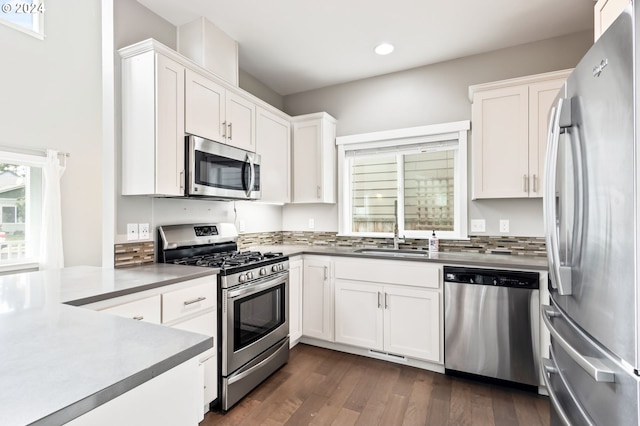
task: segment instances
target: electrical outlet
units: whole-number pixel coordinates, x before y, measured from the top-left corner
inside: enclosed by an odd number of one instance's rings
[[[501,219],[499,223],[500,231],[501,233],[505,233],[509,232],[509,220]]]
[[[483,219],[474,219],[472,220],[471,221],[471,231],[474,232],[486,232],[486,221]]]
[[[139,236],[138,229],[138,224],[133,224],[129,223],[131,224],[127,224],[127,240],[129,241],[138,240]]]
[[[139,239],[144,240],[148,240],[149,238],[149,224],[147,223],[142,223],[138,225],[139,235]]]
[[[310,218],[308,224],[309,229],[314,229],[315,227],[315,223],[313,218]]]

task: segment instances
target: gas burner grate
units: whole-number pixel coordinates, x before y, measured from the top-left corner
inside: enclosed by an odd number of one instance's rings
[[[272,259],[283,256],[283,253],[269,252],[263,253],[256,251],[228,251],[226,252],[214,253],[176,259],[171,262],[175,264],[210,267],[215,267],[227,270],[236,267],[258,263],[265,260]]]

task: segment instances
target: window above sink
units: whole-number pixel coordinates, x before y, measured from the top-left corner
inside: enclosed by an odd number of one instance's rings
[[[381,237],[386,238],[392,237],[397,223],[399,235],[410,238],[428,238],[434,230],[439,238],[467,238],[467,131],[469,127],[469,121],[458,122],[341,137],[337,138],[339,169],[339,226],[341,235]]]

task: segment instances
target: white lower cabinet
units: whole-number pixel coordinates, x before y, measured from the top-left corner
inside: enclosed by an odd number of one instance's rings
[[[160,294],[152,296],[126,303],[121,304],[101,310],[104,312],[123,317],[156,324],[161,324],[161,311]]]
[[[213,347],[196,357],[199,382],[202,391],[198,393],[198,410],[199,422],[209,409],[209,403],[218,398],[217,377],[217,321],[216,302],[217,298],[216,275],[204,277],[181,282],[173,285],[84,305],[84,307],[133,319],[149,322],[213,337],[214,341]]]
[[[290,347],[296,346],[302,335],[302,304],[303,260],[299,257],[295,257],[289,259],[289,323]]]
[[[197,399],[198,366],[195,359],[191,359],[169,370],[109,401],[67,423],[68,426],[101,426],[124,425],[152,425],[156,426],[197,425],[199,421],[194,403]]]
[[[315,257],[305,257],[303,269],[303,298],[302,332],[303,336],[321,339],[327,341],[333,341],[333,295],[331,277],[331,262],[330,258]]]
[[[217,348],[216,338],[217,328],[217,315],[214,310],[191,319],[174,324],[173,328],[189,331],[213,337],[215,346],[198,356],[199,364],[203,370],[204,377],[204,381],[203,385],[204,391],[202,403],[203,413],[208,412],[208,404],[218,397],[217,382],[217,358],[216,354]]]
[[[383,333],[384,311],[383,298],[384,290],[383,286],[374,284],[345,281],[337,279],[335,283],[335,338],[336,342],[383,351],[384,347]]]
[[[337,342],[438,363],[442,362],[440,346],[441,329],[440,312],[440,295],[438,291],[362,282],[355,282],[336,279],[335,284],[335,341]]]
[[[335,342],[382,352],[394,356],[401,356],[437,364],[443,364],[442,269],[442,265],[431,263],[400,260],[386,260],[339,258],[333,262],[334,285],[335,335]]]
[[[441,314],[440,303],[440,295],[439,291],[387,286],[385,290],[384,348],[386,352],[408,356],[438,363],[442,362],[440,341],[443,325],[440,319]]]

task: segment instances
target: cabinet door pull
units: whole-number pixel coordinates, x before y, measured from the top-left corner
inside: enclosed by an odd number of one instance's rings
[[[388,309],[389,308],[388,301],[388,292],[387,294],[385,291],[384,298],[385,309]]]
[[[191,300],[185,301],[183,302],[184,306],[186,306],[200,302],[205,300],[207,298],[202,296]]]
[[[525,193],[528,192],[528,186],[529,180],[527,174],[524,174],[524,178],[523,180],[524,186],[523,184],[523,189]]]
[[[182,191],[185,187],[185,172],[183,169],[180,173],[180,188]]]
[[[321,188],[318,184],[317,189],[317,197],[318,199],[321,198]]]
[[[231,140],[232,140],[232,123],[229,123],[228,126],[228,139]]]
[[[378,308],[381,308],[381,292],[377,292],[378,300]]]
[[[533,192],[536,193],[537,193],[537,176],[535,173],[533,176]]]
[[[134,316],[132,319],[139,321],[143,320],[145,318],[142,316]]]
[[[223,131],[222,137],[225,139],[227,138],[227,123],[226,121],[222,123]]]
[[[328,270],[327,266],[324,266],[324,281],[326,281],[328,277]]]

